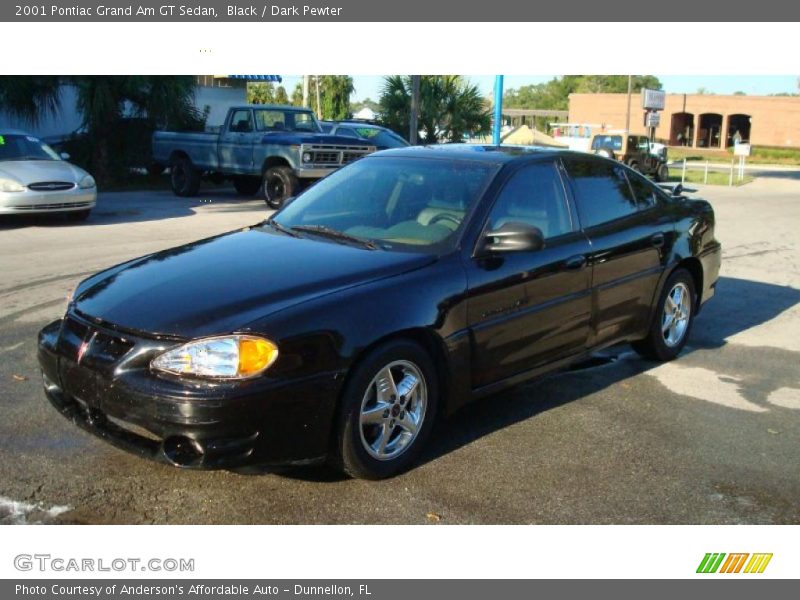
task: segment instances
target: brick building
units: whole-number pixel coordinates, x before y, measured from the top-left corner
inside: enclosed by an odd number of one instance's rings
[[[656,138],[675,145],[711,148],[723,148],[732,146],[737,137],[743,142],[748,142],[758,146],[781,147],[800,147],[800,97],[728,95],[667,94],[665,108],[661,113],[661,122],[656,131]],[[569,98],[569,122],[574,123],[586,123],[599,124],[606,129],[624,129],[626,120],[627,94],[571,94]],[[646,133],[640,95],[634,94],[631,100],[631,132],[636,133]]]

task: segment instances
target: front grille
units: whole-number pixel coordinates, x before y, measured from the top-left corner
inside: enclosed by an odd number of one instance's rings
[[[336,167],[347,164],[376,150],[375,146],[360,146],[324,144],[301,145],[301,155],[306,154],[310,154],[311,160],[304,163],[308,167],[313,166],[328,167],[332,166]]]
[[[28,186],[29,189],[35,191],[63,191],[73,189],[77,185],[73,182],[50,181],[46,182],[39,182],[33,183]]]
[[[115,333],[86,324],[68,315],[64,321],[61,332],[60,343],[65,354],[77,362],[90,366],[107,366],[112,365],[118,361],[134,347],[133,342]],[[85,350],[81,351],[81,347],[85,344]],[[80,353],[80,361],[77,360]]]
[[[83,208],[91,208],[91,202],[69,202],[67,203],[39,203],[31,205],[20,205],[10,206],[11,209],[24,211],[27,210],[33,211],[44,210],[52,210],[72,208],[76,209]]]

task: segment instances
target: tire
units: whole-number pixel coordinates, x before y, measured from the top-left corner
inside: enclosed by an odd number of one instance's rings
[[[343,392],[335,439],[335,447],[331,453],[335,466],[351,477],[376,480],[393,476],[409,468],[418,457],[433,427],[438,407],[438,384],[432,358],[422,347],[410,341],[396,340],[387,343],[370,352],[353,370]],[[378,388],[389,374],[392,378],[393,386],[379,395]],[[403,394],[403,389],[415,380],[416,384],[410,394]]]
[[[667,164],[661,164],[657,169],[655,175],[655,180],[659,182],[664,182],[668,181],[669,177],[669,170]]]
[[[629,163],[629,167],[634,170],[638,172],[641,172],[639,167],[639,163],[636,161],[632,161]]]
[[[262,183],[258,177],[252,177],[240,176],[233,179],[233,185],[239,195],[246,196],[253,196],[257,194]]]
[[[86,210],[74,211],[65,213],[67,220],[74,222],[81,222],[86,221],[89,217],[92,209],[84,209]]]
[[[665,284],[658,301],[653,319],[647,337],[632,344],[634,349],[643,357],[647,359],[661,361],[668,361],[676,358],[685,345],[689,336],[696,311],[697,297],[693,278],[687,270],[679,268],[672,273]],[[682,291],[683,299],[680,305],[680,313],[684,317],[675,321],[674,307],[678,288]],[[666,323],[672,324],[665,328]]]
[[[298,180],[290,167],[286,166],[269,167],[264,173],[262,193],[266,202],[269,207],[277,210],[281,208],[286,199],[295,196],[299,189]]]
[[[194,167],[189,159],[185,157],[178,157],[171,162],[170,182],[174,194],[181,197],[191,197],[197,195],[201,181],[200,172]]]

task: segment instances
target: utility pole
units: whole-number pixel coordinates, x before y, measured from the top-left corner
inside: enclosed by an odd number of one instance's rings
[[[309,106],[308,102],[309,90],[309,83],[310,75],[303,75],[303,84],[302,88],[303,92],[302,100],[302,104],[305,108]]]
[[[626,120],[625,131],[627,135],[630,131],[631,104],[632,92],[632,75],[629,75],[628,78],[627,101],[627,107]]]
[[[409,141],[412,145],[416,145],[418,142],[418,123],[419,111],[420,89],[420,75],[411,75],[411,81],[412,87],[409,132]]]
[[[316,86],[316,97],[317,107],[316,111],[319,119],[323,119],[321,107],[320,90],[319,77],[321,76],[317,75],[315,76]]]

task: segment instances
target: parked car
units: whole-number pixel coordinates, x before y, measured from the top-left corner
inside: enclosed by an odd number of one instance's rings
[[[407,147],[411,144],[390,129],[377,125],[369,123],[357,121],[322,121],[320,124],[324,132],[334,135],[352,138],[357,138],[373,145],[379,150]]]
[[[657,181],[667,181],[669,177],[667,162],[667,147],[659,144],[661,150],[654,150],[653,145],[647,136],[607,133],[593,135],[591,143],[591,151],[598,155],[617,160],[642,173],[651,176]]]
[[[198,193],[202,177],[232,180],[237,192],[244,195],[254,195],[260,191],[269,206],[279,208],[285,200],[298,194],[302,184],[316,181],[344,165],[374,151],[376,147],[357,138],[323,134],[315,115],[309,109],[290,106],[256,105],[245,105],[230,108],[223,126],[219,132],[156,132],[153,136],[153,172],[164,166],[169,166],[173,192],[179,196],[193,196]]]
[[[584,358],[597,349],[626,341],[647,358],[670,361],[682,350],[701,306],[714,295],[720,266],[720,245],[714,234],[714,214],[709,202],[669,194],[628,167],[597,156],[560,150],[448,145],[383,151],[354,162],[308,189],[264,223],[132,260],[99,273],[79,283],[64,317],[40,331],[38,355],[48,398],[65,417],[109,442],[143,456],[186,468],[221,468],[253,463],[305,464],[326,459],[355,477],[383,478],[410,467],[432,433],[435,416],[449,414],[470,402]]]
[[[96,202],[96,184],[92,176],[82,169],[66,161],[70,157],[65,154],[60,155],[37,138],[19,130],[0,130],[0,214],[63,213],[73,220],[86,220]]]

